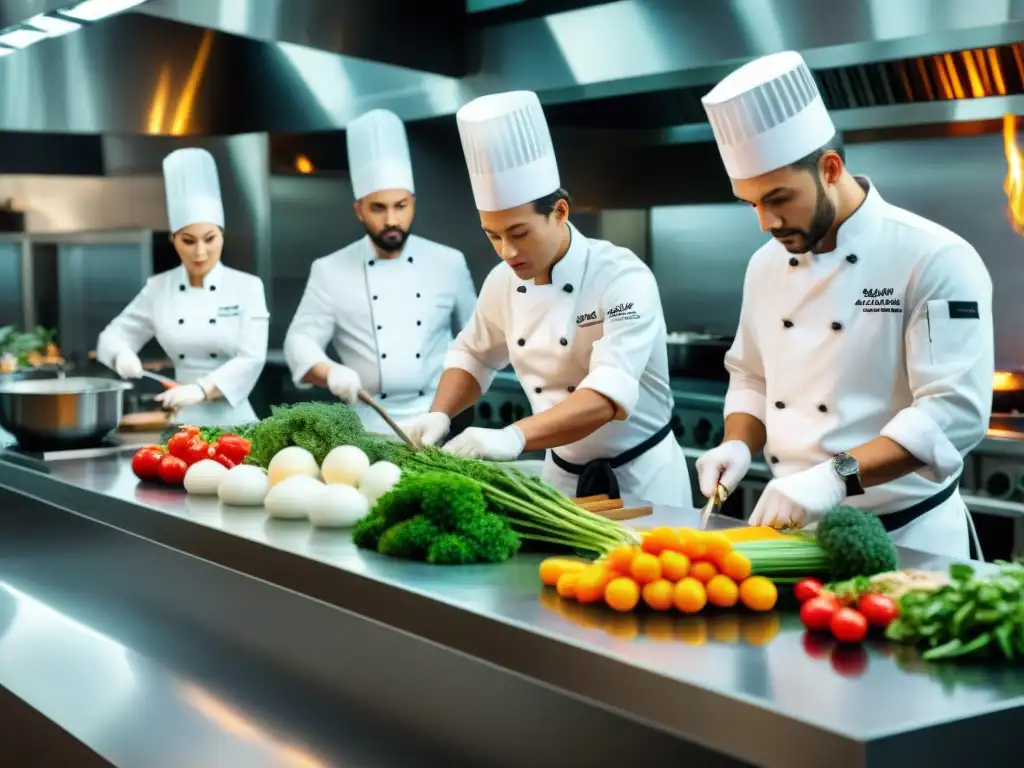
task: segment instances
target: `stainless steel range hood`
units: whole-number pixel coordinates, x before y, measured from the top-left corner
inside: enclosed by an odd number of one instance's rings
[[[555,128],[618,131],[637,143],[663,143],[709,139],[700,98],[723,74],[753,57],[784,48],[800,49],[815,71],[838,123],[844,129],[990,118],[1021,109],[1020,40],[1024,40],[1024,0],[865,0],[835,3],[808,0],[623,0],[501,23],[500,11],[466,14],[464,0],[425,3],[412,0],[266,0],[149,0],[135,10],[0,59],[0,130],[81,133],[189,134],[302,133],[342,129],[354,116],[377,106],[391,109],[408,121],[448,118],[471,97],[498,90],[524,88],[538,91]]]

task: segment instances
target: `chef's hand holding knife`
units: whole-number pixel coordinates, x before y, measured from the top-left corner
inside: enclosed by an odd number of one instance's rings
[[[525,437],[518,427],[511,425],[503,429],[494,429],[471,427],[443,446],[443,450],[459,457],[497,461],[511,461],[519,457],[525,447]],[[436,445],[442,441],[450,431],[451,421],[447,415],[441,412],[431,412],[401,425],[403,429],[413,442],[423,446]]]
[[[399,424],[408,437],[416,444],[424,447],[436,445],[448,435],[451,425],[451,419],[444,413],[434,411]]]
[[[361,381],[358,373],[350,367],[339,364],[332,364],[327,377],[327,384],[329,391],[343,402],[350,405],[356,402],[361,385]]]

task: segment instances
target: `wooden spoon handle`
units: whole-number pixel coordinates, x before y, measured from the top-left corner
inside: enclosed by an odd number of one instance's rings
[[[364,390],[359,390],[358,395],[358,399],[373,408],[395,433],[399,437],[410,447],[418,450],[418,446],[414,443],[390,416],[383,407],[376,402],[369,393]]]

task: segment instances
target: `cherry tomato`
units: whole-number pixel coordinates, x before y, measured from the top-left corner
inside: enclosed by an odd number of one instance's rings
[[[794,586],[794,594],[799,602],[803,603],[821,594],[824,588],[822,583],[815,579],[808,578],[800,581]]]
[[[159,446],[144,446],[137,451],[133,457],[131,465],[133,471],[139,479],[149,481],[158,479],[158,468],[165,454]]]
[[[218,463],[219,463],[229,469],[233,468],[237,464],[229,458],[220,453],[215,453],[211,458]],[[211,451],[213,450],[211,447]]]
[[[245,457],[251,452],[251,445],[249,441],[243,438],[233,434],[224,434],[219,437],[212,446],[214,452],[220,454],[229,459],[236,465],[242,462]]]
[[[899,607],[893,599],[885,595],[877,594],[868,594],[861,598],[858,605],[859,610],[870,624],[879,627],[887,627],[899,614]]]
[[[183,484],[183,480],[188,468],[186,462],[180,458],[166,454],[161,460],[158,469],[158,475],[160,480],[167,485],[174,485],[179,486]]]
[[[196,463],[201,460],[209,458],[214,454],[208,443],[198,436],[192,436],[176,457],[183,459],[188,466]]]
[[[800,615],[802,622],[807,629],[813,631],[822,631],[828,629],[833,616],[840,608],[838,601],[832,596],[820,595],[807,601],[801,606]]]
[[[840,608],[831,618],[829,627],[834,637],[842,643],[857,643],[864,639],[868,628],[867,619],[857,610],[850,608]]]

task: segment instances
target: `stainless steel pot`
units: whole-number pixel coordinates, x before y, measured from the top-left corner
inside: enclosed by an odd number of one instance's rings
[[[98,444],[118,427],[123,414],[123,393],[134,386],[129,383],[113,379],[84,377],[25,380],[0,383],[0,427],[12,434],[22,448],[32,450],[68,448]]]

